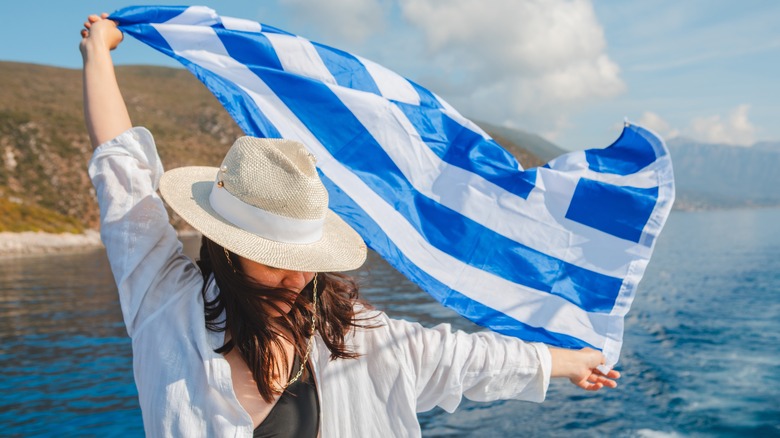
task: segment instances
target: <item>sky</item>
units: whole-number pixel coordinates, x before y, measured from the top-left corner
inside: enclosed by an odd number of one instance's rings
[[[567,150],[607,147],[617,138],[625,119],[653,130],[666,139],[683,136],[702,142],[749,146],[761,141],[780,141],[780,20],[780,2],[769,0],[650,0],[600,1],[576,0],[323,0],[205,1],[167,4],[204,4],[222,15],[252,19],[373,60],[434,91],[469,118],[537,133]],[[166,4],[158,1],[31,1],[5,0],[3,6],[4,25],[0,27],[0,59],[80,69],[81,61],[78,48],[80,26],[88,14],[135,5]],[[143,64],[179,67],[173,60],[129,38],[114,53],[115,64]]]

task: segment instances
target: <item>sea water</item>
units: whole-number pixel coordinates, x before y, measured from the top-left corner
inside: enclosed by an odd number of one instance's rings
[[[780,208],[705,212],[674,212],[670,217],[626,321],[625,342],[618,369],[623,373],[618,389],[587,393],[564,381],[554,380],[542,405],[515,401],[476,403],[465,400],[453,415],[437,409],[419,415],[424,436],[438,437],[573,436],[780,436],[780,235]],[[0,436],[143,436],[141,416],[133,381],[130,344],[123,325],[111,273],[102,249],[78,254],[0,260]],[[365,298],[392,316],[417,321],[429,326],[445,322],[458,329],[476,332],[479,328],[438,304],[372,253],[366,266],[357,273]],[[194,253],[197,242],[187,241],[187,250]]]

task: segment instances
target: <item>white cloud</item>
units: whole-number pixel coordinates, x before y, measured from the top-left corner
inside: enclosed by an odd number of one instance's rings
[[[615,96],[626,88],[620,77],[620,68],[607,56],[605,37],[590,2],[585,0],[493,0],[489,2],[476,2],[472,0],[400,0],[403,17],[421,30],[425,37],[430,63],[435,63],[441,72],[438,82],[449,81],[443,88],[455,107],[475,118],[518,126],[533,126],[535,130],[553,132],[566,124],[567,115],[587,101]],[[461,72],[457,80],[452,80],[452,71]]]
[[[384,16],[390,5],[381,0],[279,0],[280,5],[287,8],[292,12],[294,19],[303,22],[309,27],[313,27],[322,34],[337,38],[350,39],[362,41],[374,33],[383,30],[386,24]]]
[[[492,0],[485,2],[470,0],[401,0],[397,3],[384,0],[280,0],[303,24],[321,35],[337,39],[334,43],[395,69],[439,94],[464,114],[475,119],[539,132],[552,139],[569,126],[568,116],[590,101],[611,97],[624,92],[625,86],[620,76],[620,67],[606,54],[606,40],[590,0]]]
[[[677,137],[680,133],[678,129],[673,128],[669,123],[654,112],[645,111],[639,119],[638,124],[651,130],[666,139]]]
[[[718,143],[745,146],[751,146],[755,141],[755,128],[748,118],[748,113],[750,106],[746,104],[742,104],[735,108],[728,117],[723,118],[719,115],[715,115],[704,117],[697,117],[692,120],[687,131],[687,134],[700,141],[711,143]]]
[[[680,136],[688,137],[700,142],[707,143],[726,144],[744,146],[751,146],[755,141],[755,128],[748,118],[749,105],[744,104],[737,106],[726,118],[719,115],[696,117],[692,119],[684,129],[677,129],[655,112],[648,111],[644,112],[637,123],[650,129],[667,139]]]

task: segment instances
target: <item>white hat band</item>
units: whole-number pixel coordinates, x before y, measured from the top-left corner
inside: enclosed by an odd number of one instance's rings
[[[208,200],[213,209],[224,218],[234,225],[263,238],[283,243],[308,244],[319,241],[322,237],[325,218],[312,220],[289,218],[272,213],[246,203],[237,198],[224,188],[218,187],[215,181]]]

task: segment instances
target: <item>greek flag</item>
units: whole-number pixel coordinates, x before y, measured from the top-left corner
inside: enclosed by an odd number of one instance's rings
[[[258,22],[221,16],[207,7],[142,7],[123,8],[111,16],[123,32],[178,60],[209,88],[248,136],[298,139],[316,156],[321,176],[330,194],[330,207],[359,232],[369,246],[438,301],[477,323],[503,334],[569,348],[593,347],[606,353],[609,368],[618,361],[623,335],[623,322],[675,197],[670,155],[661,139],[641,127],[627,123],[619,139],[609,148],[568,153],[539,168],[525,170],[508,152],[436,94],[374,62]]]

